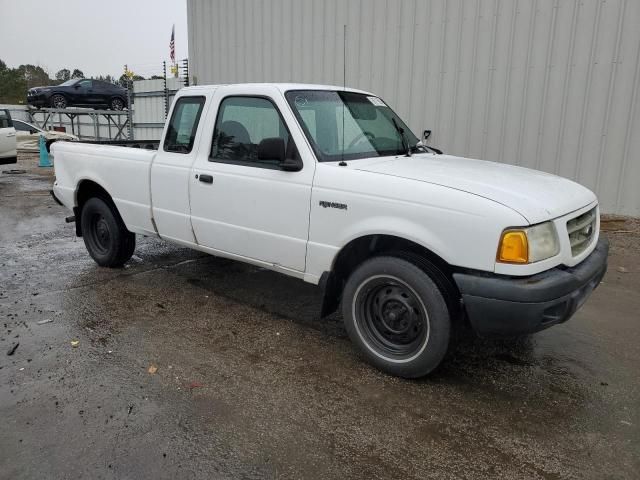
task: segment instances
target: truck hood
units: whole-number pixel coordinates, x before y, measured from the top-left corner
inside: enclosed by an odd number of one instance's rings
[[[351,161],[350,166],[355,169],[435,184],[463,191],[492,200],[516,211],[532,224],[543,222],[569,213],[597,201],[595,194],[583,186],[565,178],[539,171],[511,165],[446,155],[422,154],[415,154],[411,157],[401,156],[392,158]]]

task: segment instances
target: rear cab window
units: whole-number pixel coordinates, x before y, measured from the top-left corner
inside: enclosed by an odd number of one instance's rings
[[[179,98],[176,102],[168,127],[163,146],[164,151],[169,152],[186,154],[191,152],[193,148],[200,118],[205,101],[205,97],[201,96],[186,96]]]

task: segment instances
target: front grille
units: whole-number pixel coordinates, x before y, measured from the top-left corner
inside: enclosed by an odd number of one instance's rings
[[[567,230],[570,242],[572,254],[574,257],[585,251],[589,246],[594,238],[596,233],[596,207],[567,222]]]

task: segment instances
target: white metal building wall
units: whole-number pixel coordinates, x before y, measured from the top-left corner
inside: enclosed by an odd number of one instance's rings
[[[572,178],[598,192],[603,212],[640,216],[640,116],[638,87],[640,82],[640,0],[188,0],[188,12],[190,69],[196,83],[292,81],[343,84],[343,27],[346,23],[346,85],[376,92],[404,118],[417,133],[428,127],[435,131],[430,142],[450,153],[528,166]]]

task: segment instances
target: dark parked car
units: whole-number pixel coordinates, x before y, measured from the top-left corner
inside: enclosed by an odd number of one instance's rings
[[[71,79],[57,86],[35,87],[28,90],[27,97],[28,104],[38,108],[49,107],[62,109],[71,106],[77,106],[121,110],[127,106],[127,98],[126,89],[111,83],[90,79]]]

